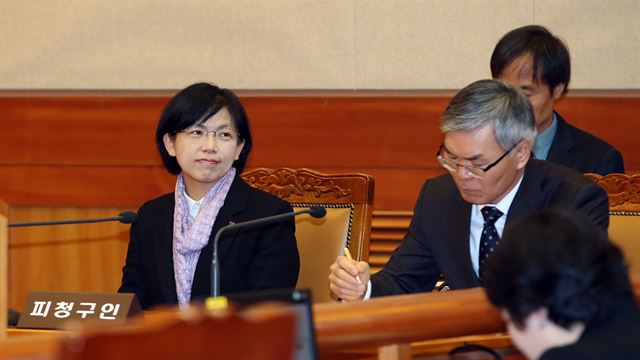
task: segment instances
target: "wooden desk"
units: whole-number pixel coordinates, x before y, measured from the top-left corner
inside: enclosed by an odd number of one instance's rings
[[[327,303],[314,305],[314,316],[320,359],[359,359],[377,357],[379,346],[429,339],[440,339],[415,344],[408,351],[425,358],[436,357],[465,342],[481,343],[493,347],[509,348],[511,345],[506,334],[495,334],[503,329],[503,324],[497,311],[491,307],[481,289],[440,293],[429,293],[372,299],[366,302],[346,304]],[[61,343],[66,337],[67,333],[60,331],[9,329],[10,339],[5,346],[0,346],[0,359],[22,356],[43,359],[55,359]],[[488,335],[443,340],[440,338],[476,334],[480,333],[492,333]],[[144,317],[152,319],[159,313],[147,312]]]
[[[321,303],[314,306],[314,318],[319,348],[328,351],[358,347],[379,346],[397,343],[488,333],[505,331],[504,324],[498,311],[491,306],[481,288],[474,289],[436,293],[427,293],[377,298],[364,302],[340,304]]]
[[[512,348],[508,337],[504,333],[504,324],[500,318],[499,312],[490,305],[482,289],[478,288],[468,290],[452,291],[441,293],[427,293],[378,298],[369,301],[345,304],[339,303],[314,304],[314,320],[317,336],[318,348],[321,359],[354,359],[373,358],[391,353],[391,356],[408,353],[425,358],[437,359],[440,355],[465,342],[481,343],[494,348]],[[0,358],[22,358],[55,359],[58,347],[67,335],[62,332],[49,332],[9,329],[10,339],[0,345]],[[632,279],[636,297],[640,303],[640,274],[635,274]],[[150,318],[155,315],[152,311],[145,315]],[[24,335],[35,332],[39,335]]]

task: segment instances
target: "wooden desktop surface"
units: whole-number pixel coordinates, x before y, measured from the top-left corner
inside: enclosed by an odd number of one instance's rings
[[[467,343],[481,344],[502,350],[507,358],[514,359],[520,357],[513,349],[508,336],[504,334],[505,328],[498,311],[490,305],[483,290],[475,289],[452,291],[440,293],[427,293],[376,298],[365,302],[349,303],[332,303],[314,304],[313,313],[320,359],[355,359],[374,358],[381,347],[405,344],[411,351],[413,358],[436,359],[455,347]],[[9,339],[0,344],[0,358],[56,359],[58,351],[68,333],[59,331],[8,329]],[[634,274],[632,278],[635,294],[640,303],[640,274]],[[153,321],[153,317],[162,316],[168,311],[150,311],[145,313],[145,321]]]

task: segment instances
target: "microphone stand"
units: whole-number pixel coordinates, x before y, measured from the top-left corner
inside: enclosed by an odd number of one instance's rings
[[[74,220],[50,221],[38,222],[34,222],[14,223],[6,225],[9,227],[19,227],[40,226],[55,225],[76,224],[93,223],[115,221],[119,221],[126,224],[133,223],[137,219],[137,215],[132,212],[127,211],[119,214],[118,216],[105,218]]]

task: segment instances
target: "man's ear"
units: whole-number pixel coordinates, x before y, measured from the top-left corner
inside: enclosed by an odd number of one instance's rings
[[[531,140],[526,139],[521,141],[516,147],[513,152],[515,152],[514,157],[516,161],[516,166],[519,171],[524,168],[529,160],[531,156],[532,146],[533,145]]]
[[[566,87],[566,84],[562,83],[560,83],[556,85],[552,92],[552,98],[556,101],[562,96]]]
[[[168,133],[165,133],[163,137],[163,141],[165,148],[167,151],[169,155],[174,157],[176,156],[175,147],[175,138],[170,136]]]

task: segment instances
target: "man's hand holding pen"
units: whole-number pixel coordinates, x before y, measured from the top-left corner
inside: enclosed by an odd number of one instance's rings
[[[362,299],[365,296],[370,276],[370,271],[368,263],[362,261],[356,262],[351,256],[348,250],[345,247],[345,256],[338,256],[335,262],[330,267],[330,273],[329,278],[331,291],[339,298],[345,301],[353,301]]]

